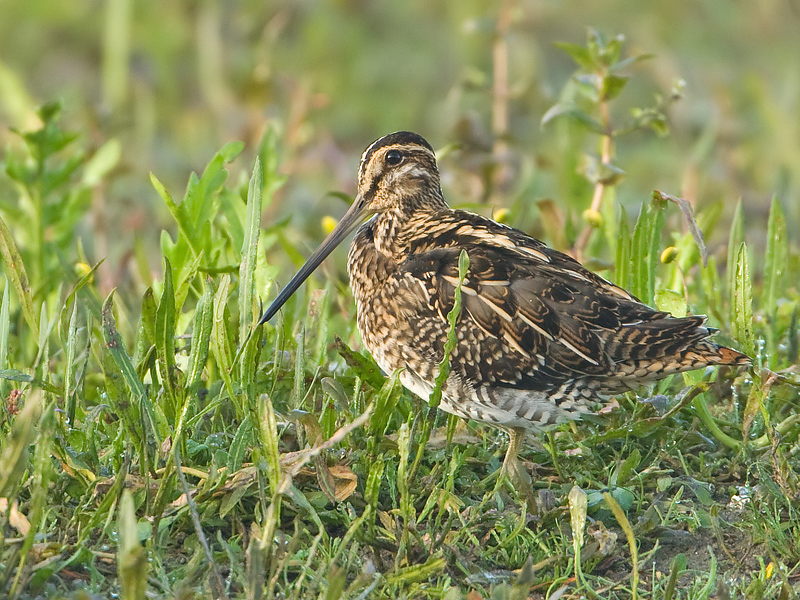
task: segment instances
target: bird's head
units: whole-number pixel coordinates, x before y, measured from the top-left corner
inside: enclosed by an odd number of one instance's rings
[[[363,213],[376,213],[406,207],[412,209],[441,200],[440,180],[434,151],[428,142],[416,133],[402,131],[387,135],[377,140],[366,149],[362,156],[358,171],[358,194],[354,204],[360,204]]]
[[[436,208],[446,206],[441,194],[439,174],[433,148],[424,138],[412,132],[402,131],[387,135],[373,142],[363,153],[358,170],[358,192],[353,203],[334,229],[276,298],[261,318],[259,324],[270,320],[303,282],[336,247],[360,224],[371,215],[392,211],[404,212],[427,208]]]

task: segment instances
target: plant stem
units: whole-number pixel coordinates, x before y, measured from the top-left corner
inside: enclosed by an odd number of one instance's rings
[[[492,52],[493,68],[492,109],[492,128],[493,146],[492,151],[495,164],[492,173],[490,195],[496,197],[498,192],[510,178],[510,174],[506,156],[508,150],[509,116],[508,102],[509,98],[508,83],[508,50],[507,35],[512,19],[512,10],[515,0],[505,0],[500,7],[498,15]]]
[[[613,149],[612,140],[612,132],[608,102],[602,99],[599,104],[600,114],[605,133],[601,137],[601,166],[610,163]],[[590,238],[594,228],[590,223],[587,223],[579,235],[575,243],[573,251],[577,260],[582,261],[582,257]],[[599,212],[601,208],[605,190],[607,186],[601,177],[596,183],[590,208],[593,212]]]
[[[705,403],[703,395],[699,395],[693,400],[692,404],[696,411],[698,416],[705,426],[707,427],[714,437],[727,447],[738,451],[743,443],[731,437],[724,433],[719,427],[710,413]]]

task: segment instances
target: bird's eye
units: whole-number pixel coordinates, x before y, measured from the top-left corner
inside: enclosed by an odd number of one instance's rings
[[[403,159],[403,155],[399,150],[392,149],[387,152],[385,156],[385,160],[387,164],[392,165],[398,165]]]

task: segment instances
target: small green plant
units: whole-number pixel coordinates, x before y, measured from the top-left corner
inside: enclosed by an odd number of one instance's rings
[[[49,298],[52,292],[67,283],[73,284],[82,276],[75,268],[76,259],[83,259],[80,248],[76,248],[78,224],[83,220],[91,206],[91,191],[116,165],[120,158],[121,148],[118,141],[112,139],[91,153],[77,147],[80,135],[60,128],[61,104],[54,102],[42,106],[37,112],[42,126],[32,131],[15,131],[22,143],[17,149],[9,148],[4,159],[4,172],[14,184],[18,194],[17,198],[0,198],[0,211],[18,246],[29,277],[29,283],[34,295],[40,298]]]
[[[558,118],[572,118],[588,133],[598,137],[599,153],[591,152],[585,154],[581,172],[594,189],[590,206],[583,211],[584,226],[574,243],[573,250],[579,259],[585,254],[593,231],[604,228],[613,248],[616,244],[614,229],[605,224],[614,222],[612,206],[604,200],[609,190],[624,178],[624,170],[615,163],[615,144],[623,136],[642,129],[651,129],[661,136],[668,134],[666,111],[670,104],[681,97],[681,83],[677,84],[667,97],[657,95],[654,106],[631,109],[632,117],[622,124],[614,122],[611,107],[623,91],[630,77],[624,74],[627,68],[652,56],[647,53],[622,59],[624,37],[619,35],[609,39],[598,31],[590,29],[586,45],[563,43],[556,44],[578,64],[578,69],[562,92],[560,101],[550,108],[541,119],[543,126]]]

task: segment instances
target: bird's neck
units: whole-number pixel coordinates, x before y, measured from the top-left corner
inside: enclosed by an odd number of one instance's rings
[[[381,253],[396,260],[407,255],[414,238],[425,234],[426,224],[431,222],[440,212],[450,210],[440,194],[434,197],[412,198],[396,207],[380,213],[375,218],[373,224],[373,237],[376,250]]]

